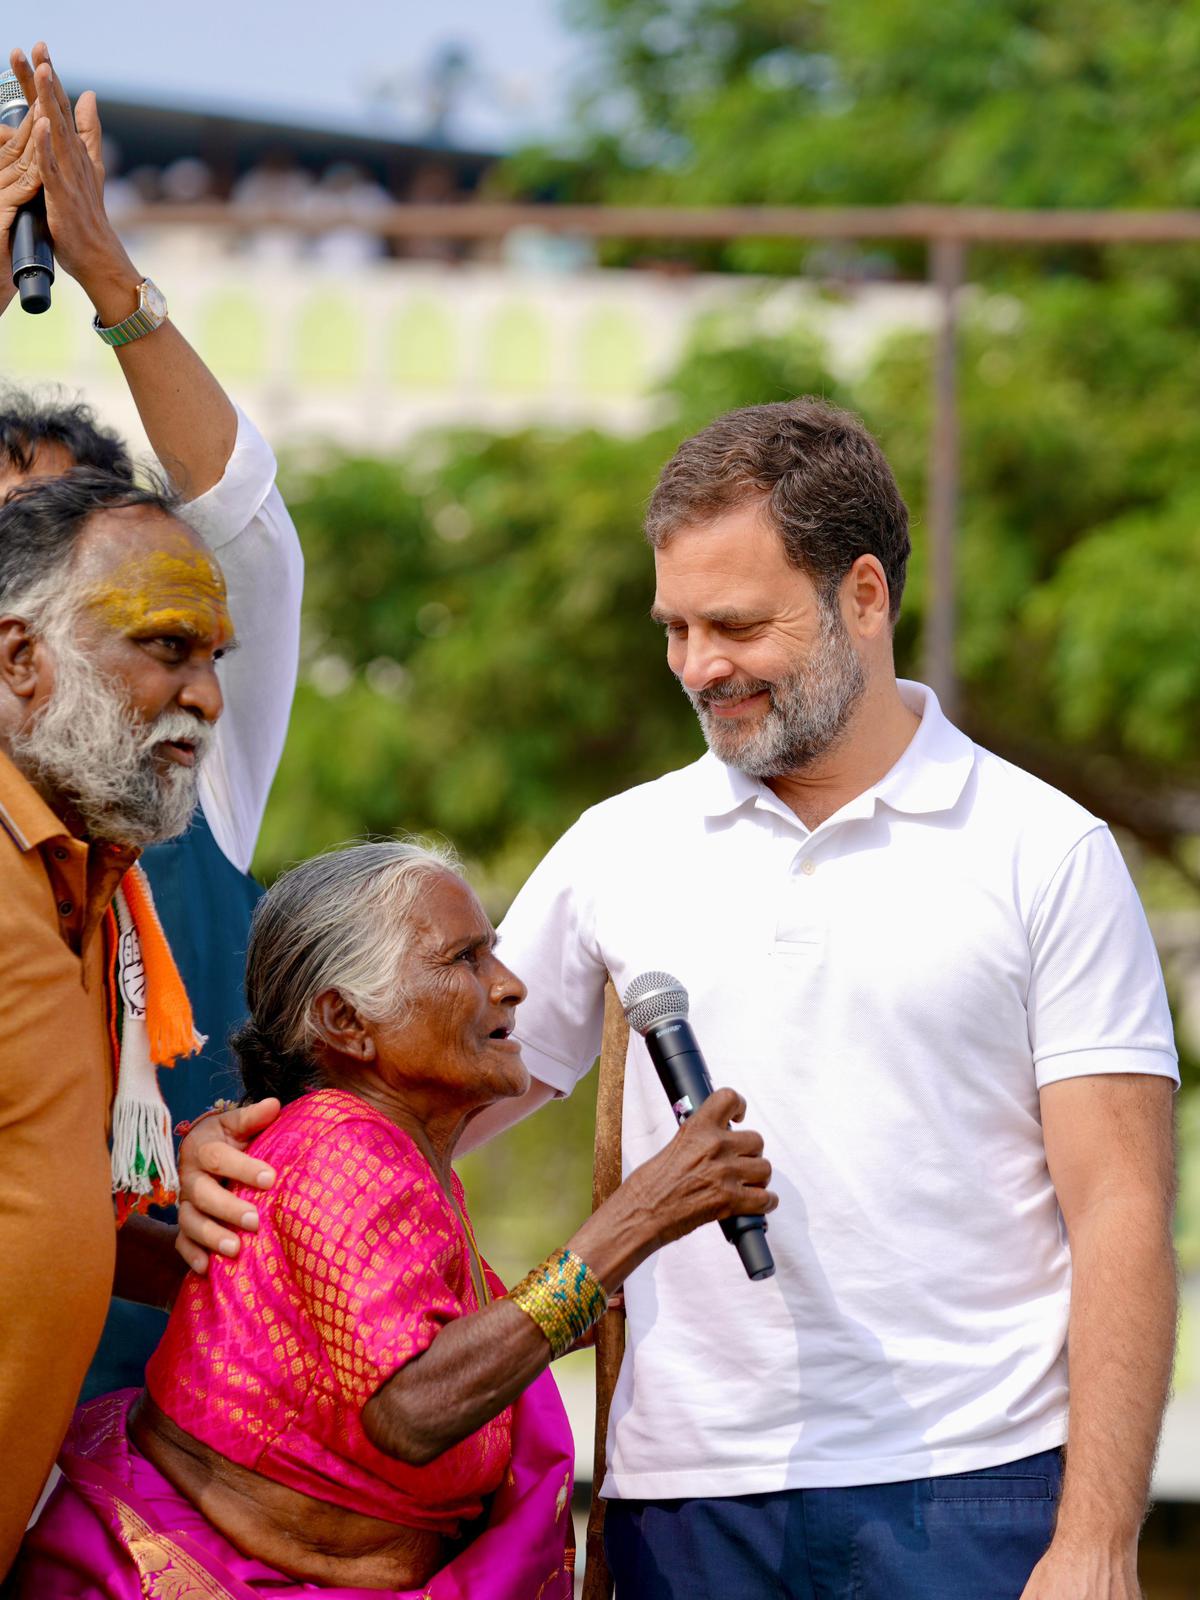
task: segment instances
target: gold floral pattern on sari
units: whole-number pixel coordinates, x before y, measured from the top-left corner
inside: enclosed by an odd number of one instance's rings
[[[119,1534],[138,1572],[145,1600],[235,1600],[227,1588],[204,1570],[195,1560],[166,1536],[155,1533],[145,1521],[125,1503],[112,1495],[112,1503],[117,1517]]]

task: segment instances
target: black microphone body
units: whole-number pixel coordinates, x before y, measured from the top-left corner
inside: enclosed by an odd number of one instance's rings
[[[714,1090],[702,1052],[688,1021],[676,1015],[654,1023],[643,1031],[650,1056],[678,1122],[684,1123]],[[740,1216],[721,1220],[720,1226],[727,1240],[735,1244],[747,1274],[753,1281],[774,1276],[775,1266],[766,1237],[766,1218],[759,1216]]]
[[[51,238],[46,219],[44,195],[40,192],[19,208],[10,231],[12,263],[12,280],[18,291],[22,308],[28,313],[39,314],[49,309],[55,269]],[[14,75],[7,72],[0,81],[0,123],[15,128],[23,119],[28,108]]]

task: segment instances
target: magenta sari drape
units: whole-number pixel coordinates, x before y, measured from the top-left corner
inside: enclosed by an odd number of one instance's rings
[[[390,1591],[301,1583],[239,1552],[138,1453],[126,1434],[125,1419],[136,1390],[105,1396],[79,1409],[59,1461],[64,1477],[25,1541],[13,1578],[15,1600],[285,1600],[316,1594],[327,1600],[571,1600],[573,1552],[567,1552],[574,1449],[562,1404],[549,1372],[541,1375],[514,1405],[511,1463],[480,1533],[422,1588]]]

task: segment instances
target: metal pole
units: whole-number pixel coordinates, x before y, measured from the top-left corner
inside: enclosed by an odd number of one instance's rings
[[[963,278],[965,248],[961,238],[935,238],[931,248],[932,278],[938,294],[939,320],[935,348],[933,380],[934,388],[928,495],[929,567],[924,640],[924,678],[937,695],[946,716],[955,721],[958,711],[958,689],[955,661],[956,609],[956,541],[959,483],[959,427],[957,397],[957,301]]]
[[[700,208],[500,204],[460,200],[447,204],[400,203],[363,216],[358,211],[319,213],[278,207],[242,208],[216,202],[146,205],[121,217],[121,227],[130,231],[171,225],[244,233],[260,227],[284,227],[302,234],[316,234],[343,223],[366,232],[398,240],[436,238],[478,240],[502,238],[519,227],[591,237],[663,240],[761,238],[902,239],[1033,246],[1054,243],[1179,243],[1200,241],[1200,210],[1116,212],[1076,211],[1024,211],[946,206],[855,207],[851,208],[737,207]]]

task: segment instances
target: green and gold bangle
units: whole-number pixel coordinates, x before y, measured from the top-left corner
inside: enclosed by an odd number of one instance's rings
[[[565,1353],[602,1317],[608,1305],[608,1295],[588,1265],[572,1251],[565,1248],[554,1253],[525,1277],[507,1297],[534,1321],[548,1340],[555,1358]]]

